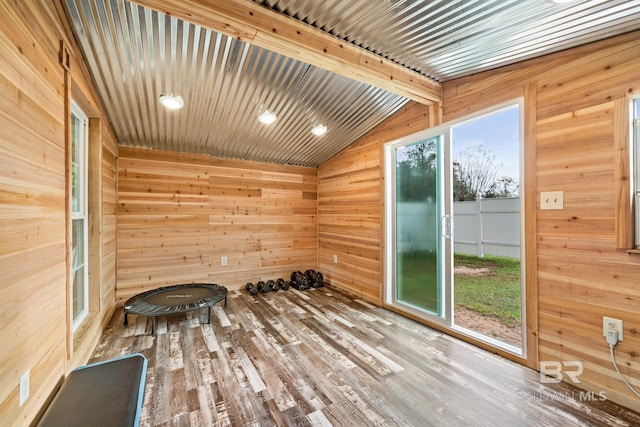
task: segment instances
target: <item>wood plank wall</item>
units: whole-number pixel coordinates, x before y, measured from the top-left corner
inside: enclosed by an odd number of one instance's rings
[[[100,307],[107,307],[111,305],[115,302],[116,277],[116,247],[117,207],[117,140],[114,138],[105,139],[103,135],[102,172],[102,259],[101,284],[102,288],[100,302]]]
[[[320,167],[318,173],[318,268],[324,275],[327,281],[381,305],[381,286],[383,274],[382,253],[383,212],[382,187],[383,143],[411,134],[436,124],[439,119],[439,107],[411,103],[350,147]],[[336,255],[337,263],[333,262]]]
[[[602,315],[623,319],[625,338],[616,348],[616,357],[621,370],[636,387],[640,387],[639,337],[640,323],[640,255],[618,250],[616,242],[616,167],[614,146],[616,105],[623,105],[627,95],[640,93],[640,31],[626,35],[443,84],[443,123],[453,120],[518,97],[525,96],[525,115],[534,121],[526,130],[536,155],[525,166],[534,186],[531,193],[539,200],[539,191],[564,190],[564,211],[540,211],[538,200],[528,204],[536,210],[527,214],[535,242],[527,242],[534,252],[534,271],[527,271],[528,283],[537,288],[538,354],[528,357],[546,361],[581,361],[585,365],[579,386],[599,393],[605,391],[607,398],[639,411],[639,402],[618,378],[610,362],[607,344],[602,335]],[[389,121],[398,123],[415,121],[413,126],[405,125],[405,133],[386,124],[341,153],[319,169],[319,268],[328,272],[331,282],[374,301],[380,300],[381,236],[377,238],[374,229],[383,227],[380,212],[382,204],[380,162],[383,143],[424,128],[425,119],[419,118],[418,106],[410,105]],[[331,256],[338,253],[339,264],[333,264]]]
[[[66,221],[65,188],[65,91],[63,71],[58,58],[61,38],[69,46],[71,57],[71,78],[92,108],[91,115],[104,123],[103,117],[64,18],[61,19],[59,2],[25,1],[0,1],[0,157],[0,267],[3,277],[0,289],[0,425],[29,425],[39,412],[62,377],[78,364],[86,361],[113,306],[115,251],[115,182],[113,175],[115,168],[115,140],[107,124],[102,131],[105,148],[102,162],[103,200],[107,200],[102,232],[104,261],[102,267],[104,282],[97,285],[104,301],[87,319],[82,327],[93,332],[82,337],[74,336],[74,357],[67,353],[67,325],[65,225]],[[30,370],[30,395],[23,406],[19,406],[19,379],[26,370]]]
[[[118,248],[117,265],[117,300],[121,302],[142,291],[165,285],[196,282],[212,282],[234,289],[259,280],[287,278],[293,270],[317,269],[317,169],[279,165],[124,147],[119,149],[117,235]],[[221,265],[221,256],[227,256],[227,266]]]
[[[604,391],[607,397],[636,410],[640,410],[640,403],[618,378],[611,364],[608,347],[602,333],[602,317],[606,315],[624,320],[625,340],[616,346],[616,357],[623,373],[638,386],[640,375],[640,362],[638,358],[640,319],[640,255],[620,251],[616,242],[616,177],[614,117],[619,114],[614,107],[618,100],[626,101],[627,95],[640,93],[640,32],[634,33],[476,76],[446,83],[443,87],[445,121],[466,115],[473,110],[506,100],[529,85],[535,86],[535,112],[525,111],[527,115],[535,117],[535,163],[524,166],[535,168],[535,215],[537,271],[527,272],[537,281],[539,361],[580,361],[585,364],[580,386],[598,392]],[[564,191],[564,210],[539,210],[540,191]]]

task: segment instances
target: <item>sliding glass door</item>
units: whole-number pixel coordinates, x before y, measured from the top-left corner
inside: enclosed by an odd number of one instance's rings
[[[504,106],[478,116],[437,128],[424,131],[385,145],[386,189],[385,217],[386,221],[385,301],[410,314],[440,323],[456,331],[517,354],[523,354],[524,276],[520,261],[523,257],[521,245],[522,198],[520,192],[521,107],[519,103]]]

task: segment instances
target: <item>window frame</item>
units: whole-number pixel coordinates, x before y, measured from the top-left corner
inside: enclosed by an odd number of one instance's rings
[[[75,331],[89,313],[89,309],[88,240],[88,145],[89,119],[76,102],[71,100],[71,172],[69,194],[71,201],[71,211],[70,226],[73,231],[76,224],[80,224],[81,244],[81,258],[78,263],[73,249],[79,245],[71,244],[69,257],[71,268],[71,303],[70,307],[72,323],[72,330]],[[81,303],[76,311],[75,302],[77,298],[79,286],[76,281],[77,273],[81,268],[82,281],[80,285],[82,289]],[[80,127],[74,132],[74,120],[79,121]],[[71,236],[77,235],[72,231]]]
[[[640,247],[640,159],[640,94],[630,97],[630,132],[632,164],[632,170],[633,170],[631,187],[633,192],[633,199],[632,206],[634,221],[634,248],[639,249]]]

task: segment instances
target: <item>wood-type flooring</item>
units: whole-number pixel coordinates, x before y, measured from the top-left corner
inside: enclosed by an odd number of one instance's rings
[[[149,361],[141,426],[543,426],[640,426],[640,415],[605,400],[587,401],[578,390],[567,384],[542,384],[537,372],[460,341],[332,287],[301,292],[293,289],[252,296],[243,291],[230,291],[226,308],[221,304],[212,308],[212,324],[206,324],[206,310],[159,318],[157,336],[151,336],[151,318],[129,315],[129,326],[123,326],[122,308],[115,312],[91,358],[91,362],[136,352],[144,354]]]

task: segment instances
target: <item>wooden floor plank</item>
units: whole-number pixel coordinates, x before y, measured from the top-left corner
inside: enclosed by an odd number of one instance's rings
[[[157,319],[157,336],[152,336],[150,318],[131,315],[126,327],[122,310],[116,310],[91,358],[93,362],[135,352],[143,353],[149,361],[141,426],[346,426],[423,426],[528,425],[629,426],[640,425],[640,415],[607,401],[581,401],[579,391],[569,384],[542,384],[536,372],[460,341],[332,287],[303,291],[291,290],[253,296],[237,291],[230,292],[227,306],[220,304],[213,308],[210,325],[205,310]]]

